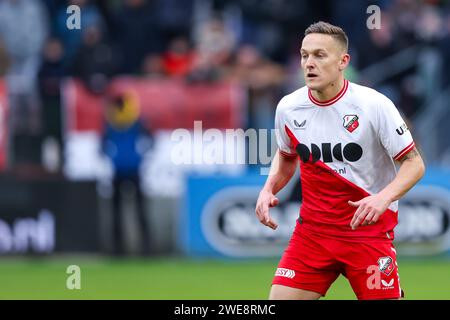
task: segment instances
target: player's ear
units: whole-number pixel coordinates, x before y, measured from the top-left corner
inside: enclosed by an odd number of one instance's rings
[[[342,55],[339,65],[339,70],[342,71],[349,65],[350,59],[350,55],[347,53],[346,53]]]

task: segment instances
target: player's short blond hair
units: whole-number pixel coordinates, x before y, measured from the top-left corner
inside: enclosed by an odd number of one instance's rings
[[[348,38],[345,32],[342,28],[339,27],[326,22],[320,21],[310,25],[305,31],[305,36],[316,33],[320,34],[324,34],[332,36],[335,39],[341,44],[346,52],[348,51]]]

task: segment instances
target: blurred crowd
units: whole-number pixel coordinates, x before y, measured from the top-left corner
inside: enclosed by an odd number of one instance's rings
[[[300,70],[299,49],[304,29],[314,22],[323,20],[342,26],[349,36],[352,61],[346,76],[351,80],[372,86],[389,96],[407,117],[413,117],[427,101],[431,93],[450,85],[450,2],[437,0],[326,0],[322,1],[294,0],[137,0],[0,0],[0,76],[7,82],[9,103],[11,110],[11,131],[15,136],[14,153],[23,160],[31,159],[40,153],[34,150],[42,136],[51,136],[62,145],[60,83],[65,76],[78,77],[93,94],[102,94],[112,77],[125,74],[156,79],[173,78],[191,82],[232,80],[240,83],[248,89],[248,128],[272,128],[274,109],[281,96],[303,85]],[[413,52],[424,54],[413,56],[416,62],[394,73],[378,68],[382,75],[380,81],[372,81],[370,67],[410,48],[414,48]],[[381,29],[367,29],[366,22],[370,14],[366,12],[368,5],[377,4],[381,9]],[[68,9],[71,4],[81,7],[81,28],[72,30],[67,27]]]

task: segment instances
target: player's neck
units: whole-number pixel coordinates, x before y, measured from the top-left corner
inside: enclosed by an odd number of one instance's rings
[[[327,87],[322,90],[311,90],[311,93],[314,98],[318,101],[322,102],[323,101],[328,101],[332,99],[337,96],[340,91],[341,91],[345,84],[345,80],[344,77],[340,77],[334,82],[330,83]]]

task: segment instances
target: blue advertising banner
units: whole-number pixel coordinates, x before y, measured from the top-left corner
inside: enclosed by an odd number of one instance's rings
[[[202,176],[188,178],[185,200],[179,223],[179,245],[184,253],[194,256],[219,256],[241,258],[264,257],[279,257],[285,248],[295,226],[295,222],[298,217],[301,203],[301,186],[297,175],[277,196],[281,200],[278,206],[270,209],[271,215],[280,226],[275,231],[260,224],[255,215],[255,206],[258,195],[267,177],[255,174],[247,174],[239,176]],[[399,255],[434,255],[450,251],[450,171],[437,168],[428,168],[426,175],[399,203],[399,223],[395,230],[395,242]]]

